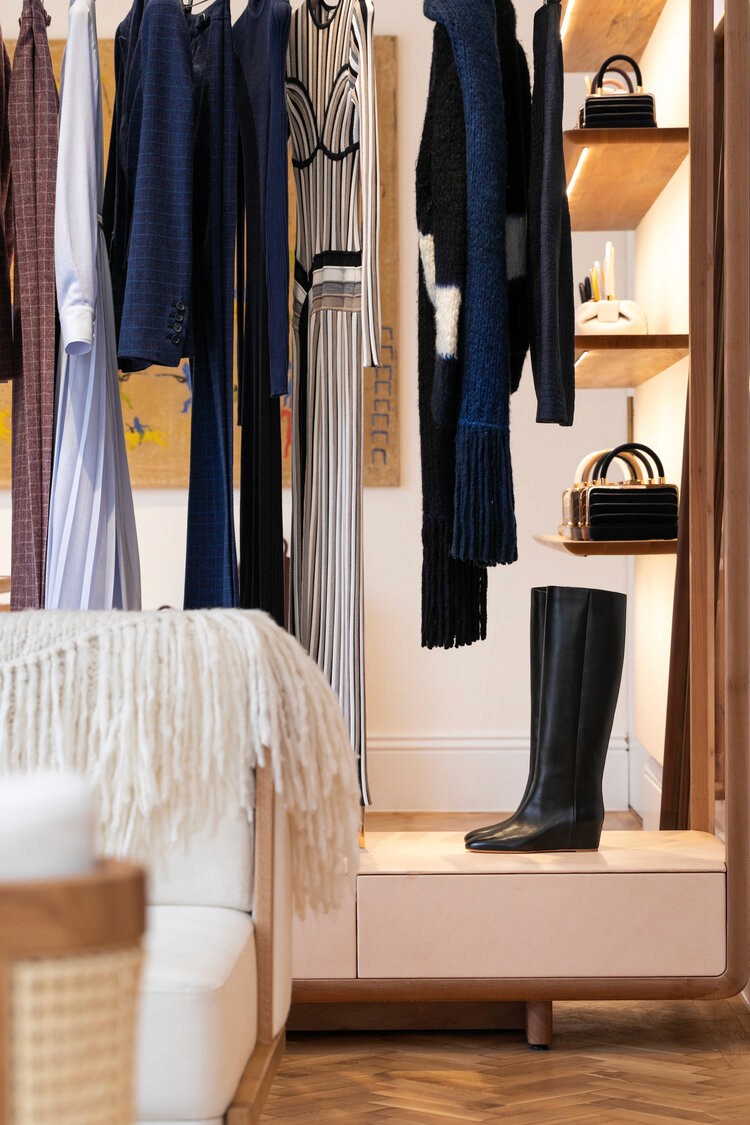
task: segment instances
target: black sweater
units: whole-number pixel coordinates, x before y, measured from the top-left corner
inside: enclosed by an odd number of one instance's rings
[[[417,167],[416,198],[420,245],[419,318],[419,408],[423,496],[422,645],[428,648],[466,645],[486,635],[487,569],[451,558],[455,472],[455,427],[461,384],[458,352],[460,309],[466,262],[466,177],[465,134],[460,87],[449,37],[442,25],[436,23],[428,101]]]

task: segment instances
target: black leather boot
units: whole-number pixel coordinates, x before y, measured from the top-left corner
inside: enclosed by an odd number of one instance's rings
[[[537,721],[537,742],[533,777],[521,805],[510,819],[477,831],[467,842],[467,849],[498,852],[573,850],[593,850],[598,848],[604,816],[602,781],[605,761],[619,690],[624,656],[626,596],[608,591],[549,586],[546,593]],[[534,736],[534,717],[532,711],[532,747]]]
[[[525,790],[518,808],[522,809],[530,793],[535,771],[538,742],[538,729],[545,616],[547,596],[547,587],[531,589],[530,638],[530,671],[531,703],[530,744],[530,758],[529,771]],[[488,827],[470,830],[464,837],[466,842],[475,837],[487,832]],[[518,815],[518,811],[504,822],[491,826],[493,830],[511,823]]]

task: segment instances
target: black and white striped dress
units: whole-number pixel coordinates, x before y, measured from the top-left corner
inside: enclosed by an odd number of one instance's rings
[[[339,696],[359,762],[363,801],[369,803],[365,755],[362,544],[363,367],[378,365],[380,330],[378,259],[379,177],[373,41],[373,0],[306,0],[293,14],[287,60],[287,98],[297,199],[294,293],[292,616],[295,635],[320,665]]]

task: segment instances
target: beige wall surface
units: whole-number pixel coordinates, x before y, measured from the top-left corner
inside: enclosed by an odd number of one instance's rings
[[[512,406],[512,438],[519,537],[519,563],[491,573],[488,641],[460,652],[428,652],[420,649],[421,498],[417,406],[417,238],[414,214],[414,173],[429,75],[431,30],[419,0],[375,0],[377,33],[398,36],[399,204],[400,227],[402,487],[367,490],[365,497],[365,564],[367,701],[374,800],[379,807],[398,808],[406,791],[410,805],[421,801],[434,808],[508,808],[520,794],[525,780],[529,725],[528,640],[529,590],[534,585],[566,584],[627,590],[629,569],[626,560],[576,560],[534,544],[533,533],[555,531],[560,518],[560,496],[584,452],[626,440],[625,394],[615,391],[579,393],[573,429],[537,426],[530,366]],[[181,603],[185,545],[186,497],[180,490],[136,493],[145,607]],[[576,236],[574,252],[576,277],[603,252],[606,234]],[[100,37],[111,37],[130,5],[122,0],[100,0],[97,12]],[[626,676],[616,723],[612,770],[622,766],[628,725],[628,685]],[[0,573],[7,573],[10,561],[10,497],[0,493]],[[518,0],[519,34],[530,56],[536,0]],[[51,38],[65,36],[66,0],[47,0]],[[8,35],[15,34],[21,0],[0,0],[0,22]],[[627,769],[608,788],[611,805],[627,804]],[[568,84],[567,119],[574,119],[583,85],[579,77]],[[617,237],[622,278],[628,275],[628,238]],[[236,15],[245,5],[232,3]]]

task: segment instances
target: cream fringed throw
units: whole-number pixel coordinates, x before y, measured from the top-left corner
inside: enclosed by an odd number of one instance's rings
[[[320,670],[293,638],[260,611],[216,610],[187,612],[99,613],[42,611],[4,615],[0,628],[0,773],[64,767],[87,774],[96,784],[101,807],[102,846],[108,853],[144,859],[202,828],[211,828],[231,802],[237,801],[251,819],[254,800],[254,766],[271,763],[275,788],[289,814],[297,908],[332,906],[345,869],[353,879],[358,863],[359,794],[354,757],[338,701]]]

